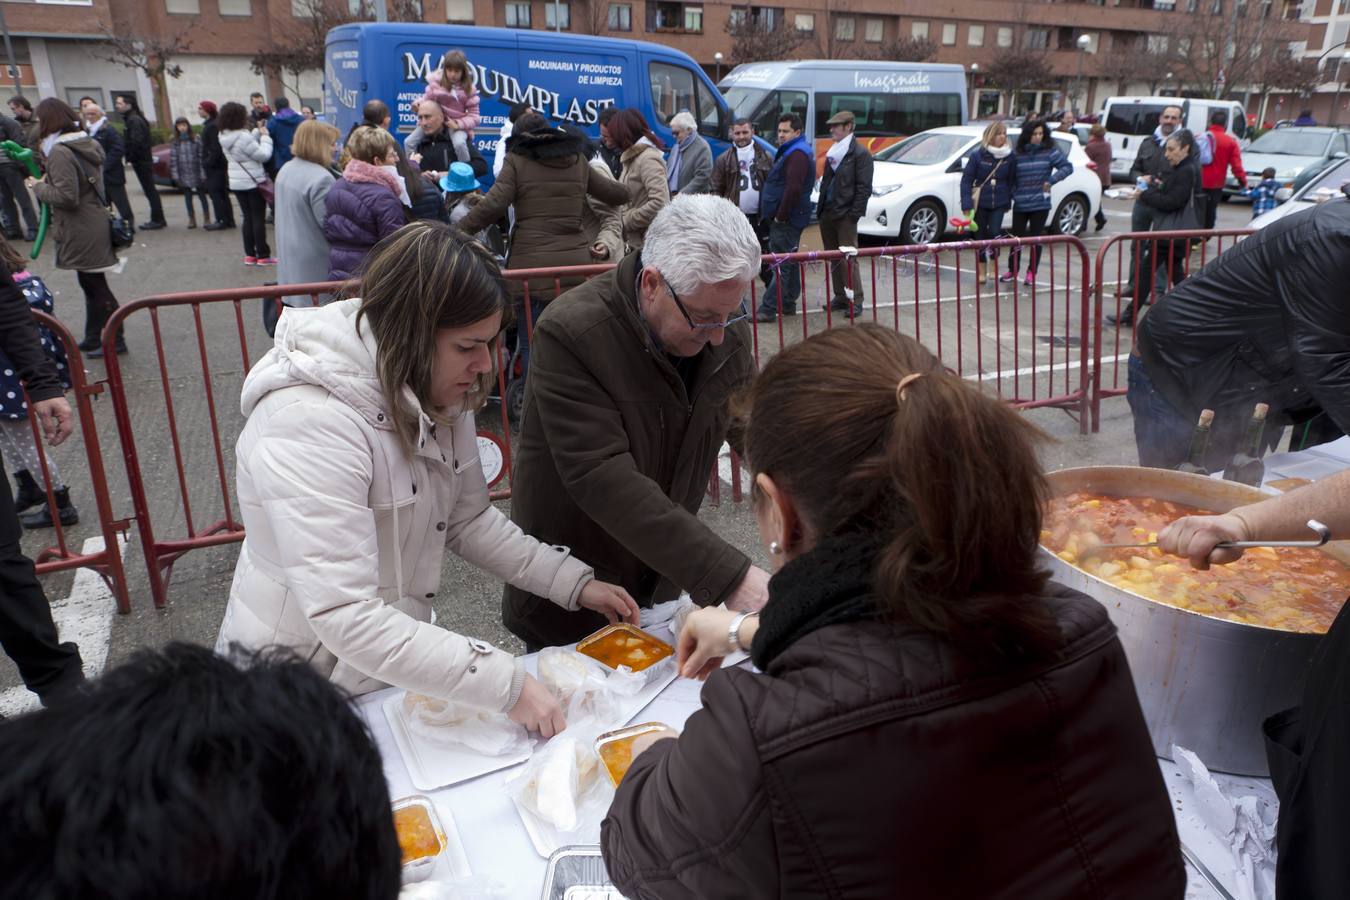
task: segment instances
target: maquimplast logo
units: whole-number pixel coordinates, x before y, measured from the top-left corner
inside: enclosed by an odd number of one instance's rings
[[[600,110],[618,103],[618,96],[583,97],[524,81],[516,75],[483,65],[470,63],[476,72],[478,89],[483,96],[497,99],[505,105],[523,102],[552,119],[580,124],[593,124],[598,121]],[[526,62],[527,70],[568,78],[574,76],[578,91],[589,93],[597,89],[622,88],[623,68],[616,64],[562,60],[531,59]],[[433,52],[427,51],[418,56],[408,50],[403,53],[404,82],[424,82],[434,69]]]

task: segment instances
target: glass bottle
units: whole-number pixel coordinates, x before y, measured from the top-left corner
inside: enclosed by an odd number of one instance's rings
[[[1262,440],[1269,407],[1267,403],[1257,403],[1242,442],[1223,474],[1224,479],[1252,486],[1260,486],[1264,476],[1264,466],[1262,460]]]
[[[1214,416],[1213,410],[1204,409],[1200,414],[1192,437],[1188,459],[1176,468],[1180,471],[1208,475],[1210,471],[1204,466],[1204,461],[1208,447],[1211,427]]]

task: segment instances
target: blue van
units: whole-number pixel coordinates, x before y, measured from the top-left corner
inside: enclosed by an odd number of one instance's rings
[[[436,70],[446,50],[463,49],[475,73],[480,94],[481,122],[474,135],[477,148],[491,161],[499,131],[513,103],[525,101],[557,124],[574,123],[598,139],[598,117],[604,106],[637,107],[668,147],[673,139],[667,123],[679,110],[691,111],[716,155],[728,147],[729,107],[711,80],[688,54],[645,41],[515,29],[411,23],[349,24],[332,29],[327,36],[324,85],[326,110],[344,137],[359,119],[365,102],[376,98],[390,106],[392,131],[405,136],[417,126],[410,104],[423,95],[428,74]]]

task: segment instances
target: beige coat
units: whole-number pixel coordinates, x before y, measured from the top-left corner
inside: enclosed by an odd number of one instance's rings
[[[624,254],[624,247],[621,222],[618,207],[607,204],[593,197],[587,196],[587,206],[582,215],[582,227],[592,244],[601,244],[609,253],[604,259],[598,260],[592,258],[592,262],[618,262]],[[601,177],[613,180],[611,173],[601,157],[597,155],[590,163],[594,173],[592,177]]]
[[[517,698],[523,675],[509,652],[432,625],[432,600],[439,591],[444,547],[497,577],[572,610],[593,572],[563,547],[545,545],[526,535],[491,504],[478,456],[474,418],[467,412],[440,429],[423,413],[416,453],[404,455],[390,421],[387,400],[375,375],[376,346],[367,322],[358,333],[354,323],[360,300],[350,299],[322,307],[288,310],[278,326],[275,347],[248,373],[241,404],[247,422],[236,446],[237,492],[246,532],[216,648],[235,642],[254,648],[276,643],[291,647],[341,687],[357,695],[390,685],[495,710],[507,710]]]
[[[102,189],[104,149],[93,139],[81,132],[63,136],[54,146],[48,159],[45,177],[35,185],[34,192],[40,202],[49,204],[52,234],[56,247],[56,267],[78,271],[93,271],[116,265],[117,257],[112,247],[107,209],[97,196]]]
[[[620,210],[625,242],[631,248],[640,250],[645,240],[645,233],[658,212],[670,202],[667,169],[661,152],[649,143],[638,142],[621,154],[622,163],[621,182],[628,187],[632,200]]]

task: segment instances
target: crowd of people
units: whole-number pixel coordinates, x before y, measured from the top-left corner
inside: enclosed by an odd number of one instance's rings
[[[818,163],[796,113],[781,116],[773,150],[740,118],[716,158],[688,113],[673,115],[669,150],[636,108],[605,110],[597,143],[519,103],[502,129],[494,179],[473,138],[481,113],[471,65],[452,49],[413,105],[418,128],[400,144],[386,104],[372,100],[348,135],[277,100],[201,104],[202,136],[181,118],[171,151],[192,226],[230,229],[238,202],[246,265],[277,265],[282,285],[343,282],[334,293],[300,288],[263,314],[276,343],[245,377],[234,472],[244,535],[216,647],[152,650],[85,686],[77,647],[62,642],[18,538],[17,509],[32,493],[33,445],[8,424],[28,409],[0,403],[0,449],[21,490],[0,479],[0,639],[47,710],[0,726],[0,867],[17,897],[397,896],[399,858],[379,755],[348,699],[391,686],[499,714],[546,738],[569,727],[562,702],[511,653],[434,621],[447,550],[499,580],[502,623],[532,651],[566,644],[686,593],[696,606],[677,636],[679,674],[708,681],[688,727],[643,736],[601,828],[607,872],[629,897],[890,896],[898,884],[913,896],[1183,896],[1186,882],[1175,821],[1121,643],[1103,605],[1051,581],[1036,557],[1047,488],[1036,451],[1044,435],[1006,404],[948,369],[918,342],[875,324],[826,330],[782,350],[757,373],[751,324],[794,314],[802,293],[795,266],[763,266],[763,252],[793,253],[810,218]],[[1136,304],[1173,289],[1141,322],[1128,395],[1141,442],[1171,466],[1197,404],[1236,409],[1261,390],[1284,399],[1272,416],[1326,411],[1342,429],[1349,326],[1337,300],[1350,250],[1350,202],[1290,216],[1183,281],[1167,241],[1140,241],[1140,254],[1168,254],[1161,277],[1130,288]],[[58,225],[57,265],[79,273],[91,352],[116,302],[103,275],[116,261],[105,207],[120,208],[115,153],[136,168],[144,137],[127,102],[123,137],[94,104],[80,113],[51,97],[30,112],[46,174],[31,185]],[[1052,185],[1072,172],[1046,121],[1030,120],[1012,147],[1003,124],[990,125],[962,173],[962,205],[984,235],[1042,233]],[[1207,135],[1191,135],[1172,106],[1139,152],[1138,230],[1169,231],[1203,221],[1214,172],[1243,171],[1217,117]],[[0,343],[51,444],[71,433],[60,359],[28,317],[51,296],[0,239]],[[1299,492],[1225,516],[1181,519],[1158,539],[1200,568],[1236,558],[1218,542],[1285,536],[1314,511],[1342,537],[1350,475],[1314,496]],[[529,363],[508,515],[492,503],[478,455],[475,415],[488,399],[504,334],[514,325]],[[1350,880],[1326,828],[1345,806],[1291,778],[1281,789],[1280,880],[1340,895]],[[847,111],[832,116],[815,212],[827,248],[851,248],[872,187],[872,160]],[[698,518],[710,469],[728,440],[745,459],[766,571]],[[1300,720],[1272,734],[1328,779],[1347,731],[1329,688],[1344,681],[1343,663],[1322,657]],[[852,315],[864,298],[854,258],[831,264],[831,304]],[[503,280],[500,271],[593,263],[616,263],[590,280]],[[734,651],[748,651],[757,670],[719,668]],[[165,224],[150,183],[148,230]],[[1000,281],[1020,278],[1022,258],[1012,252]],[[998,272],[996,255],[980,255],[980,281]],[[766,286],[758,309],[745,303],[757,278]]]

